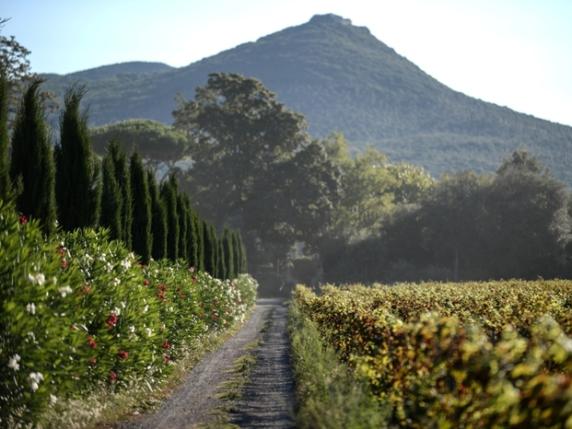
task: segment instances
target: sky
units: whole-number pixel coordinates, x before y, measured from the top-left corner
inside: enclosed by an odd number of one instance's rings
[[[551,121],[572,125],[572,0],[293,0],[285,1],[261,0],[0,0],[0,17],[11,18],[2,30],[2,34],[15,36],[18,41],[32,51],[30,58],[33,71],[64,73],[125,61],[158,61],[179,67],[290,26],[306,23],[314,14],[334,13],[352,20],[353,24],[368,27],[372,34],[438,80],[457,91]]]

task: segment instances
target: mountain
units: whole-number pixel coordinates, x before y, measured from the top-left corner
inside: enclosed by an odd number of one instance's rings
[[[192,98],[196,86],[203,85],[211,72],[234,72],[257,78],[277,94],[280,101],[306,116],[311,134],[318,137],[340,130],[355,148],[373,145],[389,155],[393,161],[405,161],[423,165],[434,174],[465,169],[492,171],[497,168],[501,160],[515,149],[526,149],[536,155],[561,179],[572,185],[572,171],[567,154],[572,150],[572,128],[540,119],[470,97],[449,88],[431,77],[414,64],[374,37],[367,28],[352,25],[350,20],[329,14],[315,16],[307,23],[280,31],[177,69],[164,69],[155,73],[124,73],[119,65],[85,71],[74,75],[48,76],[47,87],[59,93],[74,80],[84,81],[89,89],[86,101],[89,105],[92,124],[97,125],[130,118],[147,118],[170,123],[176,93]]]
[[[81,80],[86,81],[91,81],[108,79],[112,79],[119,75],[132,75],[151,74],[174,70],[175,68],[163,63],[157,62],[148,62],[135,61],[102,66],[90,69],[64,75],[52,74],[43,75],[56,82],[65,83]]]

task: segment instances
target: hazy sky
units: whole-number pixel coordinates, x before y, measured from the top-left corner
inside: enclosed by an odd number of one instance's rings
[[[32,51],[31,62],[34,71],[65,73],[112,63],[136,60],[164,62],[173,66],[182,66],[240,44],[293,25],[304,23],[317,13],[336,13],[352,20],[355,25],[367,26],[375,36],[415,63],[425,71],[443,83],[458,91],[546,119],[572,125],[572,0],[566,0],[311,0],[273,1],[269,0],[1,0],[0,16],[13,18],[3,29],[3,34],[12,35]]]

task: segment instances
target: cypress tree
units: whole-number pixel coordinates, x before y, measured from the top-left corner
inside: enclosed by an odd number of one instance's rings
[[[204,229],[202,223],[202,221],[196,212],[194,215],[194,221],[197,234],[197,271],[205,271],[205,242]]]
[[[227,278],[226,255],[223,238],[222,236],[219,238],[217,238],[217,253],[216,270],[217,274],[216,277],[223,280]]]
[[[167,216],[165,207],[162,199],[160,198],[159,191],[154,175],[152,171],[148,171],[147,173],[152,209],[152,255],[155,260],[159,260],[167,257]]]
[[[12,140],[12,161],[10,167],[10,175],[13,183],[18,183],[18,195],[16,201],[17,209],[23,214],[40,220],[43,229],[46,234],[54,233],[56,221],[55,178],[55,169],[52,149],[49,141],[48,132],[38,92],[41,81],[37,80],[30,85],[25,93],[17,115]]]
[[[235,264],[235,271],[236,275],[240,274],[241,272],[240,260],[241,256],[239,241],[237,231],[232,231],[231,234],[231,238],[233,249],[234,258]]]
[[[223,232],[222,240],[223,244],[225,258],[226,278],[230,279],[234,279],[236,276],[235,266],[236,266],[234,259],[235,259],[233,238],[232,239],[232,234],[226,227]]]
[[[215,238],[213,234],[214,227],[209,226],[206,222],[203,221],[202,224],[204,240],[204,270],[213,276],[217,275],[216,274],[216,242]]]
[[[133,212],[130,173],[126,155],[121,149],[117,141],[111,141],[108,147],[108,153],[114,164],[114,171],[116,176],[116,180],[119,186],[121,199],[121,238],[128,248],[132,249],[132,220]]]
[[[239,232],[237,230],[234,234],[235,240],[235,247],[237,255],[235,259],[237,262],[237,271],[236,269],[237,274],[246,273],[247,271],[247,262],[245,248],[243,244],[242,238]]]
[[[100,225],[109,229],[111,238],[115,240],[120,240],[123,238],[122,223],[122,211],[121,190],[118,182],[114,163],[109,151],[102,162],[102,193]]]
[[[179,224],[177,204],[177,185],[175,175],[171,175],[167,181],[162,184],[161,189],[161,197],[165,205],[167,216],[167,255],[169,259],[174,260],[178,259],[179,231]]]
[[[181,193],[177,195],[177,210],[179,222],[179,234],[178,257],[185,260],[188,260],[188,231],[189,227],[188,222],[188,214],[187,205],[185,202],[185,196]]]
[[[131,157],[130,161],[131,183],[133,206],[133,217],[132,232],[133,250],[140,256],[143,263],[148,263],[151,257],[152,243],[151,228],[152,224],[151,203],[146,173],[139,155],[135,152]]]
[[[198,248],[199,244],[199,240],[197,228],[197,224],[195,219],[196,215],[194,211],[190,206],[190,202],[187,197],[186,201],[188,208],[188,256],[189,264],[197,270],[199,266],[199,252]]]
[[[64,100],[65,107],[60,122],[60,130],[61,136],[57,159],[57,197],[60,223],[64,229],[71,230],[82,227],[97,226],[99,221],[101,196],[101,182],[98,177],[99,169],[98,162],[92,152],[86,115],[80,114],[80,103],[86,91],[83,86],[74,86],[67,90]]]
[[[9,85],[4,67],[0,63],[0,199],[7,200],[10,198],[11,194],[10,168],[9,151],[8,123],[9,86]]]

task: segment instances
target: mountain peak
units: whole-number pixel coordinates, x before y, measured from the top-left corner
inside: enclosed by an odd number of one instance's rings
[[[277,94],[278,100],[306,117],[313,137],[323,137],[335,130],[343,132],[355,149],[372,145],[382,149],[392,160],[419,163],[436,175],[452,170],[469,169],[480,171],[496,171],[499,161],[515,149],[527,149],[553,170],[556,176],[572,184],[572,171],[566,156],[572,149],[572,128],[549,123],[465,96],[440,83],[381,41],[366,28],[334,14],[315,15],[305,23],[287,28],[204,59],[179,69],[169,70],[167,66],[132,63],[90,70],[69,76],[51,76],[45,88],[62,95],[67,86],[79,79],[90,83],[86,101],[91,107],[91,124],[102,124],[130,118],[148,118],[170,123],[174,97],[178,92],[192,99],[196,87],[206,84],[209,73],[218,72],[238,73],[259,79],[271,90]]]
[[[341,16],[330,13],[328,14],[317,14],[312,17],[309,22],[312,23],[336,24],[339,24],[351,26],[353,22],[349,19],[341,17]]]

